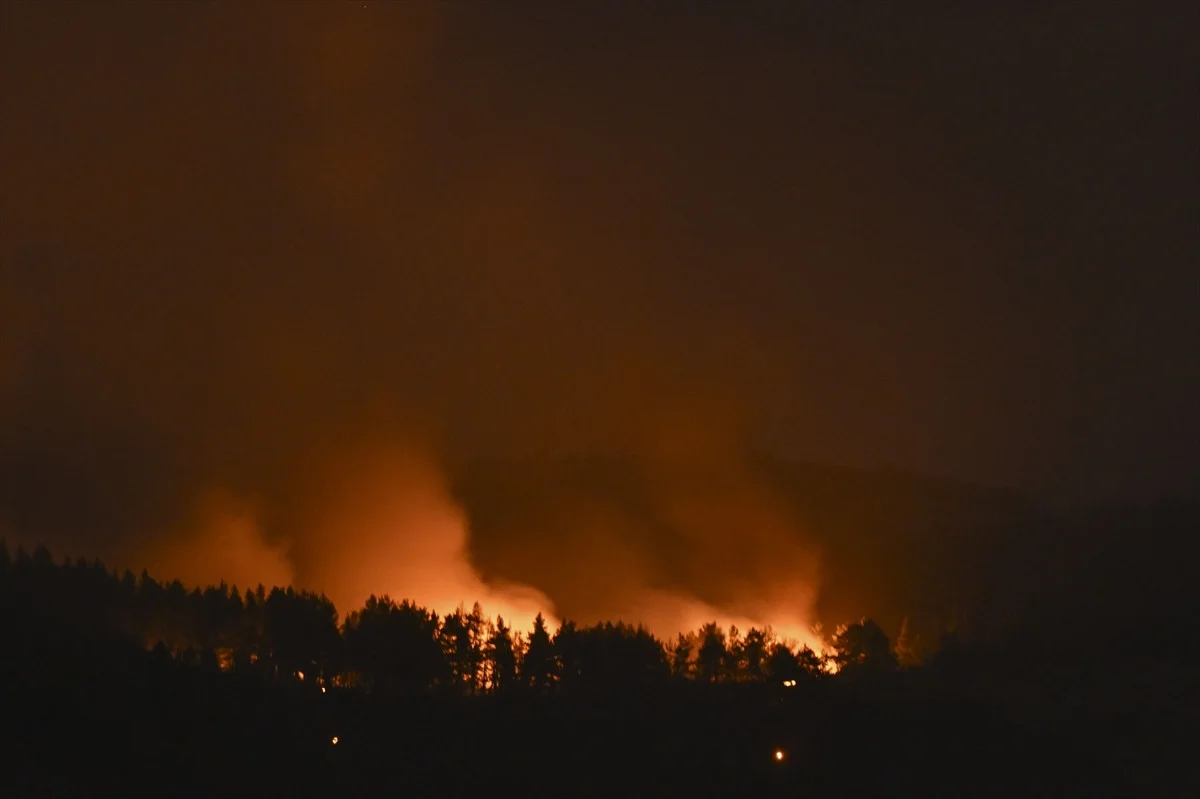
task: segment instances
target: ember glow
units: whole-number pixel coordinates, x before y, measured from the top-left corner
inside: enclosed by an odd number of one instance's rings
[[[692,598],[677,594],[649,591],[640,597],[636,608],[623,618],[634,623],[643,623],[659,640],[671,640],[678,633],[689,633],[713,621],[726,631],[735,626],[743,634],[751,628],[770,629],[778,639],[789,644],[793,648],[808,646],[819,654],[824,652],[826,644],[820,635],[793,610],[781,608],[753,616],[729,613]]]

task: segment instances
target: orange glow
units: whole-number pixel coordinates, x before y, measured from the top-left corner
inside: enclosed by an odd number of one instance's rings
[[[597,564],[613,573],[612,584],[598,585],[596,590],[614,598],[596,612],[632,623],[642,623],[661,640],[670,640],[713,621],[727,633],[734,626],[743,636],[749,629],[771,630],[777,639],[794,647],[808,646],[820,654],[826,645],[813,623],[819,580],[818,557],[801,522],[775,487],[763,480],[736,441],[720,424],[710,424],[703,412],[698,419],[686,413],[654,416],[639,447],[647,454],[636,466],[657,526],[668,528],[677,539],[683,568],[665,568],[658,560],[664,557],[635,542],[653,540],[662,533],[637,516],[604,507],[565,513],[560,525],[582,531]],[[660,586],[663,572],[678,572],[679,587],[670,589]],[[704,595],[682,588],[689,584],[709,589]]]
[[[285,586],[293,583],[293,570],[284,547],[267,540],[253,507],[226,492],[212,491],[199,496],[190,528],[152,547],[143,553],[139,564],[160,580],[178,579],[189,586],[216,585],[222,581],[243,586],[262,584],[268,586]]]
[[[335,464],[315,498],[314,529],[304,531],[312,549],[303,553],[291,553],[287,542],[270,542],[260,523],[258,509],[224,491],[205,493],[197,503],[193,524],[183,534],[170,537],[142,552],[136,567],[144,567],[161,580],[179,579],[187,586],[215,585],[221,582],[243,586],[293,586],[325,593],[335,604],[343,618],[373,594],[411,600],[443,616],[479,602],[490,619],[500,614],[517,631],[528,631],[539,612],[552,630],[559,625],[553,604],[544,594],[526,586],[483,581],[469,559],[467,514],[450,497],[439,469],[432,460],[404,451],[389,450]],[[294,555],[306,557],[314,566],[301,570]]]
[[[192,535],[150,554],[150,570],[161,578],[179,577],[189,584],[290,585],[326,593],[344,618],[372,594],[410,600],[443,616],[479,603],[488,619],[501,614],[514,631],[527,633],[540,612],[553,632],[561,623],[552,600],[531,586],[484,580],[471,561],[468,514],[450,493],[442,468],[420,448],[371,443],[365,449],[343,448],[343,457],[331,458],[315,476],[304,506],[296,511],[305,521],[292,541],[274,541],[259,523],[260,509],[220,491],[203,496]],[[804,538],[770,495],[730,458],[734,465],[717,467],[721,495],[697,498],[673,473],[651,475],[665,517],[689,542],[688,558],[700,558],[709,568],[723,568],[744,545],[755,553],[754,560],[776,570],[742,577],[744,588],[725,579],[722,600],[709,602],[685,592],[651,587],[653,571],[644,554],[619,543],[626,519],[589,513],[565,520],[573,530],[585,530],[598,544],[573,568],[598,575],[597,592],[609,591],[613,600],[579,623],[618,621],[643,625],[664,643],[714,621],[725,631],[768,630],[795,650],[806,645],[819,654],[828,654],[826,641],[811,621],[817,586],[816,558],[797,542]],[[643,531],[633,527],[626,538],[633,541]],[[731,529],[747,531],[744,537],[728,536]]]
[[[726,612],[692,598],[667,592],[649,590],[640,592],[635,603],[620,617],[627,622],[644,624],[659,640],[670,641],[679,633],[688,634],[696,631],[707,623],[716,622],[726,633],[735,625],[742,636],[751,628],[763,629],[770,628],[777,638],[794,649],[807,646],[819,654],[826,652],[827,645],[821,635],[794,612],[761,613],[753,615]]]
[[[333,736],[331,740],[331,744],[336,746],[339,742],[339,738],[337,736]]]
[[[479,603],[489,618],[501,615],[516,630],[530,630],[536,615],[542,613],[551,628],[558,624],[552,603],[543,594],[526,586],[484,582],[470,561],[468,551],[469,532],[466,512],[451,498],[439,469],[432,460],[405,450],[385,450],[333,467],[327,495],[321,497],[320,508],[314,519],[320,571],[314,580],[344,614],[363,605],[369,594],[388,594],[394,599],[408,599],[443,616]]]
[[[776,749],[774,753],[774,759],[778,762],[784,761],[785,756],[784,751],[780,749]]]

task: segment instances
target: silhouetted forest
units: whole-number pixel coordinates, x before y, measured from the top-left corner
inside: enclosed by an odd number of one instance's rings
[[[568,621],[552,633],[539,616],[531,630],[515,630],[501,618],[486,618],[478,605],[442,617],[406,601],[374,596],[342,619],[328,598],[289,588],[188,587],[82,560],[57,562],[44,546],[30,552],[0,546],[0,678],[8,762],[5,796],[251,795],[257,796],[470,795],[491,791],[527,796],[709,796],[798,795],[845,796],[1125,796],[1147,788],[1141,726],[1183,721],[1196,689],[1170,689],[1179,708],[1155,707],[1131,680],[1187,679],[1184,662],[1151,671],[1052,671],[1030,662],[1020,669],[949,634],[923,658],[903,634],[894,642],[870,619],[840,627],[825,655],[778,640],[769,630],[722,629],[714,623],[667,643],[622,622],[584,626]],[[1114,664],[1134,662],[1114,651]]]

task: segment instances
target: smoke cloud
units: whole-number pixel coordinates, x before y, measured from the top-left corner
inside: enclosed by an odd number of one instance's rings
[[[1005,250],[990,208],[940,184],[930,159],[943,157],[853,90],[855,62],[806,28],[794,41],[683,16],[628,25],[604,14],[478,15],[459,8],[369,3],[240,8],[236,19],[200,5],[138,8],[10,3],[0,14],[0,93],[7,107],[0,142],[0,520],[16,537],[200,582],[287,582],[329,593],[344,613],[372,592],[415,598],[444,612],[465,601],[521,619],[539,608],[558,618],[644,620],[662,635],[713,617],[774,626],[804,638],[829,580],[828,535],[752,464],[755,450],[1010,477],[1046,453],[1012,444],[1012,430],[1039,430],[1025,385],[1051,397],[1065,324],[1020,311],[1004,270],[987,271],[979,253]],[[571,457],[616,458],[626,476],[572,471]],[[478,480],[477,461],[511,463]],[[1022,320],[1017,330],[995,318],[998,305]],[[1014,373],[1020,363],[1046,364],[1047,375]],[[1187,390],[1138,393],[1187,400]]]
[[[793,556],[794,531],[736,463],[746,414],[779,367],[748,331],[656,303],[641,271],[649,251],[610,228],[604,216],[636,186],[619,150],[605,143],[567,87],[550,88],[565,116],[544,117],[547,99],[514,79],[533,65],[498,61],[487,75],[458,66],[473,25],[447,33],[439,16],[388,9],[360,15],[252,17],[236,32],[201,14],[166,47],[145,23],[75,12],[56,22],[83,50],[53,85],[44,111],[26,105],[22,124],[4,134],[24,151],[21,201],[7,191],[6,284],[2,361],[10,477],[3,505],[19,534],[113,557],[191,582],[289,583],[324,591],[346,612],[375,592],[410,598],[443,612],[476,601],[525,625],[536,611],[645,621],[664,634],[719,612],[772,621],[787,597],[789,617],[804,621],[816,584],[808,556]],[[550,546],[513,551],[480,568],[472,560],[505,544],[504,534],[480,547],[445,465],[471,455],[616,451],[647,465],[664,457],[688,457],[702,449],[717,492],[701,498],[679,490],[692,476],[648,471],[649,518],[581,502],[550,526],[525,530]],[[81,116],[94,120],[90,150],[44,134]],[[196,72],[185,65],[218,38],[227,45],[221,59]],[[91,66],[118,51],[159,64],[150,72],[123,57],[106,73]],[[759,565],[800,563],[783,584]],[[653,527],[672,536],[672,553],[652,552]],[[62,511],[57,497],[95,499]],[[557,597],[538,586],[572,585]]]
[[[283,545],[268,543],[254,508],[220,492],[209,492],[198,500],[194,528],[171,532],[155,539],[144,550],[129,557],[158,578],[177,579],[189,586],[215,585],[221,581],[244,588],[258,585],[285,586],[295,583],[293,569]]]
[[[301,582],[321,588],[341,608],[358,608],[370,594],[407,598],[444,615],[479,602],[489,616],[501,615],[519,628],[528,629],[539,612],[554,621],[555,605],[535,588],[496,581],[485,584],[470,561],[467,515],[451,498],[436,463],[413,450],[391,447],[341,456],[341,460],[325,468],[320,495],[310,503],[299,536],[303,550],[297,557]]]

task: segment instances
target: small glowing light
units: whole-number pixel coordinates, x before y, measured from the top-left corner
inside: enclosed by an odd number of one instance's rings
[[[783,760],[785,756],[784,750],[777,749],[774,753],[774,759],[778,762]],[[335,739],[334,739],[336,744],[336,737]]]
[[[323,686],[321,686],[321,689],[320,689],[323,694],[326,693],[326,688]]]
[[[296,675],[302,682],[305,678],[305,674],[301,671],[296,671]]]
[[[789,680],[784,680],[782,684],[786,687],[794,687],[796,684],[796,680],[792,679],[787,679]]]
[[[339,741],[339,739],[337,736],[333,736],[331,740],[332,745],[337,745]]]

